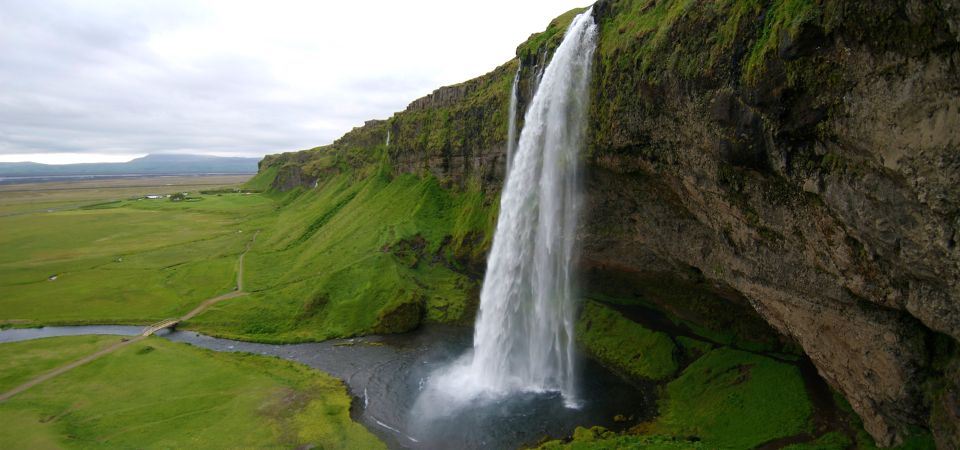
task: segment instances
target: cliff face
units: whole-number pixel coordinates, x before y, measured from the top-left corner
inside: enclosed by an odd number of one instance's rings
[[[932,369],[931,334],[938,332],[960,340],[960,254],[957,250],[960,125],[959,30],[944,17],[957,17],[956,4],[873,2],[868,8],[845,2],[778,2],[768,8],[740,4],[704,6],[693,2],[659,2],[654,6],[623,1],[601,3],[596,15],[604,27],[596,88],[591,161],[593,168],[588,234],[586,257],[601,261],[629,261],[640,247],[667,266],[691,266],[742,293],[770,324],[797,341],[832,386],[845,394],[879,444],[899,443],[906,424],[927,422],[929,404],[956,404],[956,385],[933,395],[923,389]],[[945,448],[957,445],[955,421],[937,423]],[[658,19],[649,30],[636,25],[636,15]],[[644,264],[628,264],[629,270],[645,271]]]
[[[588,207],[581,236],[584,267],[606,280],[642,280],[660,276],[696,277],[720,292],[743,298],[771,325],[801,346],[830,385],[845,395],[880,445],[899,443],[911,425],[931,428],[941,448],[960,448],[960,372],[956,349],[960,334],[960,57],[960,1],[874,1],[870,2],[790,0],[773,1],[614,0],[598,2],[593,13],[602,30],[595,68],[588,154]],[[477,186],[494,193],[502,183],[510,86],[518,64],[513,61],[480,78],[434,92],[386,121],[370,122],[327,147],[268,158],[260,168],[277,167],[276,189],[308,186],[332,171],[361,168],[375,158],[387,158],[396,173],[435,174],[447,187]],[[570,12],[519,48],[521,108],[529,101],[536,76],[574,12]],[[390,134],[385,156],[363,150],[382,145]]]

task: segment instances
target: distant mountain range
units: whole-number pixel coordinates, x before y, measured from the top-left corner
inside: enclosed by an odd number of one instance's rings
[[[84,176],[136,175],[183,175],[206,174],[252,174],[257,172],[258,158],[222,157],[199,155],[182,155],[153,154],[122,163],[92,163],[57,165],[52,165],[29,162],[0,163],[0,177],[39,177]]]

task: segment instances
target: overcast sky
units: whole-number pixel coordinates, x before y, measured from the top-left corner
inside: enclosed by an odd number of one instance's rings
[[[335,1],[136,0],[112,1],[0,0],[0,161],[30,160],[48,163],[119,161],[150,153],[197,153],[236,156],[257,156],[326,144],[368,119],[385,118],[438,87],[463,81],[485,73],[514,56],[515,48],[533,32],[542,31],[552,18],[576,6],[586,6],[590,0],[378,1],[345,0]]]

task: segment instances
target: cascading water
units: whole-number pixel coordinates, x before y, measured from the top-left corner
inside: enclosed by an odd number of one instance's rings
[[[513,156],[516,150],[517,142],[517,136],[516,121],[518,102],[518,86],[520,78],[521,68],[519,65],[513,81],[511,92],[511,96],[509,105],[508,122],[508,138],[507,147],[506,174],[509,174],[512,163]]]
[[[590,9],[575,18],[548,66],[525,115],[524,124],[501,198],[501,208],[481,295],[480,309],[475,331],[473,351],[443,372],[433,375],[429,387],[455,399],[468,400],[483,396],[497,396],[516,391],[561,392],[568,407],[576,405],[574,358],[574,317],[576,305],[573,281],[575,254],[575,235],[580,207],[580,174],[579,151],[583,142],[587,112],[590,69],[597,33]]]
[[[542,79],[546,66],[545,62],[546,56],[546,52],[542,53],[536,66],[536,72],[531,84],[531,99],[535,94],[539,87],[540,82]]]
[[[391,130],[388,129],[386,134],[385,143],[385,147],[389,147],[391,135]]]

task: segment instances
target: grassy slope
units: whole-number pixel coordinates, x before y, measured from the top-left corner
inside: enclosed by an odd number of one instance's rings
[[[248,241],[250,235],[238,232],[250,217],[270,211],[271,200],[255,195],[227,194],[204,196],[202,200],[176,203],[165,200],[120,201],[86,209],[3,217],[0,221],[5,232],[0,237],[4,251],[0,256],[0,320],[29,320],[36,323],[143,323],[183,313],[202,300],[231,290],[235,283],[236,258]],[[49,275],[58,275],[56,281],[48,281]]]
[[[567,29],[575,17],[587,9],[588,8],[575,8],[557,17],[551,21],[543,32],[535,33],[517,48],[517,56],[523,60],[527,60],[545,48],[554,48],[558,47],[564,36]]]
[[[276,176],[278,169],[277,167],[268,167],[258,173],[244,184],[243,187],[247,189],[259,191],[266,191],[270,189],[270,185]]]
[[[341,382],[320,372],[282,360],[251,355],[212,352],[156,338],[150,338],[41,384],[0,405],[0,448],[289,448],[309,444],[329,449],[384,448],[376,438],[349,418],[350,400]],[[46,354],[59,344],[59,353],[66,354],[88,345],[86,336],[45,341],[43,346],[24,350],[27,356]]]
[[[763,73],[765,63],[780,48],[782,35],[796,36],[804,24],[819,19],[820,11],[812,0],[777,0],[767,3],[756,0],[721,0],[703,3],[690,0],[619,0],[613,3],[618,13],[601,24],[600,55],[604,64],[629,65],[649,77],[656,79],[667,74],[689,77],[716,76],[740,50],[735,47],[739,44],[747,44],[746,53],[741,75],[745,80],[756,81]],[[697,30],[688,29],[685,21],[695,21],[701,25]],[[683,41],[675,40],[682,35]]]
[[[467,318],[467,295],[476,283],[451,269],[459,252],[475,251],[461,244],[490,226],[494,218],[479,191],[456,193],[442,189],[436,179],[402,175],[392,179],[379,172],[359,181],[345,174],[329,178],[316,189],[288,194],[274,223],[264,229],[254,250],[247,256],[247,289],[254,292],[252,296],[220,305],[191,321],[190,326],[207,333],[244,339],[278,342],[315,340],[373,332],[403,331],[419,324],[421,316],[430,321],[458,321]]]
[[[57,367],[96,352],[120,340],[117,336],[90,335],[74,337],[57,337],[18,342],[0,344],[0,392],[5,392]]]

